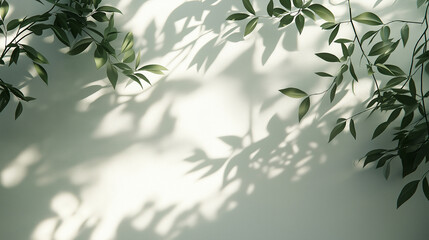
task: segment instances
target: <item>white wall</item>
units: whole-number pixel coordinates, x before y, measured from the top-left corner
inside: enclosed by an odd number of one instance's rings
[[[90,54],[70,58],[59,53],[60,45],[50,38],[30,40],[50,59],[48,88],[43,84],[25,62],[20,67],[2,71],[2,77],[22,82],[26,93],[38,99],[24,106],[24,112],[17,122],[13,120],[13,106],[9,106],[0,116],[0,219],[0,239],[127,239],[222,240],[339,239],[387,239],[391,240],[428,239],[429,206],[420,189],[412,199],[396,211],[396,198],[405,182],[420,177],[419,172],[402,181],[399,168],[395,167],[388,182],[374,166],[364,168],[356,161],[370,149],[388,144],[391,137],[387,134],[371,142],[370,137],[380,115],[357,121],[358,141],[353,140],[347,130],[328,145],[327,140],[336,118],[349,115],[363,109],[359,104],[371,92],[369,80],[361,79],[355,97],[347,87],[331,106],[326,98],[312,99],[312,111],[301,124],[297,124],[297,109],[299,102],[281,95],[277,89],[293,86],[313,92],[323,89],[330,83],[316,77],[315,71],[335,71],[335,67],[322,62],[313,53],[324,50],[340,51],[327,45],[327,34],[311,23],[299,37],[294,26],[280,31],[266,19],[256,30],[260,31],[242,39],[243,24],[226,23],[225,19],[233,9],[243,9],[240,1],[121,0],[117,5],[125,14],[116,18],[119,25],[134,32],[137,44],[143,50],[143,63],[160,63],[170,69],[165,77],[149,76],[157,83],[143,91],[133,84],[125,87],[125,78],[116,91],[111,88],[102,70],[96,71]],[[414,4],[384,0],[373,9],[383,17],[419,18],[406,11],[415,9]],[[378,1],[367,1],[366,6],[356,5],[356,11],[370,10]],[[340,16],[345,14],[344,4],[330,7]],[[28,3],[28,9],[16,9],[14,15],[37,9]],[[265,0],[255,3],[257,9],[265,9]],[[24,0],[12,0],[17,3],[27,4]]]

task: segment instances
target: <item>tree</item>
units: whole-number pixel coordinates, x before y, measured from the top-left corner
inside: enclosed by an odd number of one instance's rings
[[[47,10],[40,14],[13,19],[8,19],[9,3],[5,0],[1,0],[0,5],[0,34],[5,40],[4,45],[1,50],[0,61],[0,66],[4,68],[18,63],[21,56],[26,56],[31,60],[38,75],[44,83],[48,85],[48,74],[43,65],[49,64],[48,59],[31,45],[22,43],[24,39],[32,35],[39,36],[53,35],[63,44],[69,48],[68,55],[78,55],[92,46],[95,65],[97,69],[104,67],[111,85],[115,88],[118,80],[118,72],[138,83],[143,89],[142,80],[150,84],[149,79],[143,74],[144,70],[157,74],[163,74],[165,67],[155,64],[140,66],[141,54],[134,51],[134,41],[132,32],[125,34],[120,47],[114,46],[120,32],[116,29],[114,18],[115,13],[121,14],[120,10],[114,7],[102,4],[102,0],[35,0],[45,5]],[[35,101],[34,97],[26,96],[8,79],[4,79],[0,77],[0,113],[10,102],[11,98],[15,98],[18,102],[15,112],[15,120],[19,117],[23,110],[23,102]]]
[[[250,0],[241,0],[246,12],[233,13],[225,20],[238,21],[250,19],[245,25],[244,36],[251,34],[255,29],[261,17],[269,18],[278,23],[278,28],[282,29],[294,23],[300,35],[303,31],[307,20],[322,19],[321,30],[330,31],[328,39],[328,45],[335,44],[342,50],[342,56],[337,56],[328,52],[320,52],[315,54],[324,61],[337,65],[339,70],[335,73],[315,72],[318,77],[331,79],[331,83],[324,92],[309,94],[302,90],[292,87],[285,88],[278,91],[289,97],[302,99],[298,112],[298,121],[302,120],[309,110],[311,105],[311,98],[317,95],[329,95],[331,103],[342,85],[350,83],[353,90],[361,77],[371,77],[375,89],[363,110],[356,113],[351,116],[339,117],[329,136],[329,142],[344,130],[347,125],[353,138],[357,139],[357,134],[354,119],[366,114],[370,115],[375,112],[380,112],[387,117],[377,126],[372,135],[372,139],[376,138],[388,129],[394,134],[393,140],[395,147],[391,148],[370,150],[362,159],[365,166],[371,163],[376,163],[376,168],[384,168],[384,177],[389,178],[391,162],[397,160],[401,162],[402,170],[402,176],[405,177],[420,168],[427,168],[423,162],[429,162],[429,129],[428,110],[426,103],[429,93],[425,84],[429,70],[428,32],[429,26],[428,16],[429,0],[417,0],[417,9],[425,9],[422,19],[414,20],[408,20],[396,19],[385,23],[375,12],[355,13],[351,0],[343,1],[348,13],[347,19],[339,20],[325,5],[301,0],[280,0],[277,7],[272,0],[267,3],[266,12],[268,16],[257,15]],[[420,184],[427,199],[429,200],[429,186],[427,177],[428,169],[420,179],[416,179],[406,184],[398,196],[397,203],[398,208],[405,202],[412,197]],[[392,62],[391,57],[401,44],[408,52],[409,56],[399,65]],[[355,72],[356,56],[360,57],[366,68],[367,76],[360,76]],[[346,37],[339,37],[340,28],[346,27],[351,28],[353,34]],[[407,43],[411,33],[420,36],[415,43]],[[357,24],[367,26],[365,33],[361,34],[356,28]],[[422,31],[417,30],[411,31],[409,25],[418,25],[424,27]],[[399,30],[399,38],[390,33]]]

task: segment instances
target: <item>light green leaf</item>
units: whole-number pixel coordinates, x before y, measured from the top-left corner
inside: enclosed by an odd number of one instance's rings
[[[19,102],[16,108],[15,113],[15,120],[20,116],[23,110],[23,106],[21,102]]]
[[[303,14],[315,21],[316,19],[315,15],[314,14],[314,13],[309,10],[305,9],[303,9],[302,12]]]
[[[139,67],[141,59],[141,52],[139,51],[137,55],[135,65],[135,69],[137,69]]]
[[[328,53],[316,53],[315,55],[324,60],[328,62],[340,62],[340,60],[335,55]]]
[[[383,23],[381,19],[375,14],[371,12],[365,12],[353,18],[353,20],[358,22],[361,23],[369,25],[382,25]]]
[[[253,8],[252,3],[251,5],[250,0],[242,0],[244,6],[248,12],[254,15],[255,15],[255,10]]]
[[[328,9],[322,5],[320,4],[313,4],[308,7],[308,8],[315,12],[318,16],[328,22],[335,22],[335,17],[333,13]]]
[[[133,38],[133,34],[130,32],[128,32],[124,38],[121,48],[121,53],[125,52],[129,50],[133,47],[134,43]]]
[[[301,35],[302,32],[305,24],[305,20],[304,16],[302,16],[301,14],[295,17],[295,23],[298,30]]]
[[[134,61],[135,57],[135,53],[133,49],[130,49],[124,53],[123,60],[121,60],[125,63],[132,63],[130,62]]]
[[[94,59],[96,66],[97,69],[101,68],[106,62],[107,60],[107,54],[103,47],[101,45],[97,45],[97,47],[95,51],[94,52]]]
[[[138,71],[147,71],[157,74],[163,74],[162,71],[167,70],[168,70],[168,69],[160,65],[154,64],[149,64],[151,65],[146,65],[138,69]]]
[[[44,84],[48,84],[48,76],[46,70],[40,65],[35,62],[33,62],[35,68],[37,73],[41,79],[46,83]]]
[[[403,44],[404,48],[408,40],[409,36],[409,27],[406,23],[401,29],[401,37]]]
[[[249,21],[245,28],[245,31],[244,36],[246,36],[252,32],[255,28],[258,22],[258,18],[256,17]]]
[[[249,17],[251,15],[244,13],[236,13],[232,14],[225,19],[228,20],[236,20],[236,21],[245,19]]]
[[[411,198],[416,191],[417,188],[419,183],[419,180],[414,180],[405,185],[401,191],[400,195],[398,196],[397,203],[397,208],[398,208],[409,199]]]
[[[390,33],[390,27],[386,26],[383,26],[380,31],[380,36],[383,41],[387,41],[389,39]]]
[[[0,15],[1,19],[3,19],[4,20],[9,10],[9,5],[7,1],[5,0],[1,3],[0,8]]]
[[[107,62],[106,73],[107,71],[107,76],[113,87],[114,89],[116,86],[116,85],[118,78],[118,73],[116,68],[109,62],[108,64]]]
[[[279,90],[281,93],[287,96],[294,98],[301,98],[309,96],[303,91],[299,89],[295,88],[287,88]]]
[[[347,122],[343,121],[342,122],[336,125],[333,129],[330,134],[329,141],[329,142],[333,140],[337,135],[343,131],[346,125],[346,123]]]
[[[299,109],[298,113],[299,121],[299,123],[308,111],[310,106],[310,98],[308,97],[304,99],[301,103],[299,107]]]

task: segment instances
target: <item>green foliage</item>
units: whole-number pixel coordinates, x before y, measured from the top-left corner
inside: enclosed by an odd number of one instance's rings
[[[410,175],[420,168],[427,168],[429,160],[429,130],[428,109],[425,104],[429,95],[426,73],[429,73],[429,52],[428,48],[429,34],[429,21],[428,17],[429,1],[425,0],[417,0],[417,8],[425,7],[422,19],[414,20],[405,20],[401,19],[385,22],[374,12],[354,13],[350,0],[344,1],[344,6],[348,11],[346,18],[337,21],[334,14],[325,6],[311,1],[291,0],[280,0],[278,7],[274,1],[270,0],[267,6],[268,16],[258,16],[249,1],[243,1],[244,7],[250,14],[255,15],[249,23],[253,21],[251,31],[246,26],[245,35],[250,34],[255,28],[257,22],[253,20],[262,17],[272,19],[279,22],[278,28],[284,28],[294,22],[299,33],[304,30],[306,18],[313,21],[321,18],[320,26],[322,30],[330,32],[327,43],[334,44],[340,49],[342,54],[338,56],[327,52],[316,53],[316,56],[327,62],[338,66],[338,73],[315,72],[320,77],[331,79],[331,83],[327,89],[320,93],[308,94],[302,90],[290,86],[279,91],[290,98],[304,98],[298,109],[299,122],[310,110],[310,98],[317,95],[324,95],[329,93],[330,101],[334,101],[338,89],[348,82],[354,88],[360,78],[369,77],[373,82],[375,90],[362,110],[351,116],[338,119],[329,136],[329,143],[343,132],[348,122],[349,131],[353,138],[357,138],[355,120],[366,113],[370,116],[376,111],[385,115],[386,119],[381,119],[378,125],[373,131],[372,140],[387,132],[393,135],[392,142],[395,146],[388,149],[377,149],[369,151],[364,158],[364,167],[371,163],[382,169],[386,180],[390,174],[391,161],[397,160],[401,162],[403,178]],[[423,193],[429,201],[429,186],[427,178],[428,169],[419,180],[414,180],[406,184],[401,191],[397,200],[398,208],[413,196],[421,181]],[[403,63],[401,66],[389,61],[401,42],[409,56],[399,56]],[[359,56],[362,64],[366,68],[368,75],[358,76],[353,65],[354,56]],[[341,28],[349,28],[353,34],[343,33],[347,37],[338,38]],[[419,36],[412,46],[405,48],[409,42],[410,35]],[[237,13],[233,13],[228,20],[241,20],[246,18],[237,18]],[[423,26],[423,28],[410,28],[409,25]],[[363,33],[357,31],[356,25],[361,25],[359,29],[363,29]],[[355,51],[356,45],[360,51]],[[246,13],[239,13],[244,15],[250,16]]]
[[[150,82],[143,72],[147,71],[161,75],[167,69],[158,65],[153,65],[140,66],[141,57],[140,52],[136,53],[134,49],[134,39],[132,33],[127,33],[124,37],[120,48],[114,46],[119,34],[115,26],[114,14],[122,14],[120,10],[111,6],[101,5],[102,0],[35,0],[48,8],[44,13],[19,19],[8,19],[9,3],[5,0],[0,0],[0,35],[6,39],[5,46],[1,48],[0,67],[5,67],[18,63],[23,54],[33,62],[34,68],[42,81],[48,85],[48,73],[43,65],[49,64],[47,57],[29,45],[23,44],[22,40],[31,35],[39,36],[44,35],[54,35],[56,39],[69,48],[67,54],[72,56],[80,54],[92,49],[96,68],[106,67],[106,74],[114,89],[119,78],[119,73],[136,82],[143,87],[141,81]],[[10,83],[0,77],[0,113],[10,102],[12,96],[19,100],[15,112],[15,119],[19,117],[23,110],[23,103],[35,99],[25,95]],[[238,16],[232,20],[237,20],[243,16]]]

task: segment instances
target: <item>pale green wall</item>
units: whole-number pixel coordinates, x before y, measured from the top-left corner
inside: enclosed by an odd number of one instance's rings
[[[412,199],[396,211],[396,198],[405,182],[401,180],[399,168],[394,168],[388,182],[374,166],[363,169],[357,161],[369,149],[389,143],[391,137],[387,134],[372,142],[368,141],[380,115],[366,121],[357,121],[358,140],[354,141],[348,131],[329,144],[327,138],[336,118],[360,111],[350,103],[363,100],[370,91],[368,81],[361,79],[356,97],[349,90],[343,101],[334,103],[344,107],[322,114],[330,109],[327,99],[319,99],[321,103],[301,124],[297,124],[297,109],[299,102],[281,95],[277,89],[294,86],[313,92],[323,89],[328,83],[316,77],[312,72],[335,69],[316,58],[313,53],[322,49],[338,51],[326,45],[328,33],[324,33],[315,26],[307,26],[300,38],[293,27],[280,32],[266,20],[258,32],[242,39],[243,25],[228,37],[223,35],[236,25],[224,21],[234,6],[243,9],[239,0],[229,1],[123,0],[117,5],[125,13],[116,20],[126,30],[133,30],[137,46],[143,48],[143,63],[160,63],[170,69],[166,77],[150,76],[156,83],[142,92],[136,85],[120,86],[115,92],[109,85],[102,70],[96,71],[90,54],[69,58],[59,53],[60,45],[56,42],[31,40],[49,59],[49,87],[45,86],[26,65],[1,72],[2,77],[12,77],[26,84],[25,92],[37,98],[36,102],[25,104],[23,115],[16,121],[12,120],[14,108],[10,105],[0,116],[0,239],[83,239],[102,240],[107,239],[242,240],[282,240],[286,239],[309,240],[362,240],[423,240],[429,237],[429,206],[420,189]],[[392,1],[385,0],[373,10],[385,17],[415,17],[407,9],[414,10],[414,1],[401,1],[391,6]],[[36,9],[26,0],[12,0],[26,7],[14,13],[16,14]],[[371,8],[376,1],[368,1],[366,6],[358,6],[356,11]],[[344,13],[343,5],[332,7],[339,16]],[[266,2],[259,0],[256,9],[264,9]],[[420,177],[418,173],[407,179]]]

